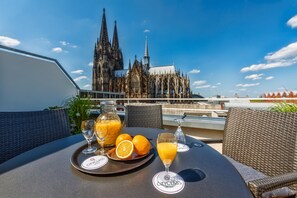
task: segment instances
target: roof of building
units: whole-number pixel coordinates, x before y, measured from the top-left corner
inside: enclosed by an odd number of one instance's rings
[[[149,72],[150,75],[168,74],[174,74],[176,73],[175,68],[175,66],[173,65],[169,65],[167,66],[158,66],[150,67]]]
[[[79,87],[67,72],[57,60],[55,59],[44,56],[29,52],[13,48],[2,45],[0,45],[0,49],[5,51],[9,51],[12,52],[26,56],[32,57],[33,58],[45,60],[54,62],[60,69],[63,73],[71,82],[77,89],[81,89]]]
[[[264,93],[267,97],[268,95],[272,96],[273,94],[276,95],[280,94],[281,96],[285,94],[287,95],[291,94],[289,93],[292,92],[294,95],[297,94],[297,91],[296,90],[292,90],[292,91],[284,91],[272,92]]]
[[[115,77],[122,77],[127,75],[128,73],[128,69],[125,69],[121,70],[115,70],[114,73]]]

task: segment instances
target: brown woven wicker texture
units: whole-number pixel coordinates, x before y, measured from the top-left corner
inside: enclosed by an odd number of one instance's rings
[[[58,110],[48,110],[44,111],[24,112],[0,112],[0,130],[1,134],[0,143],[0,164],[7,160],[13,157],[31,149],[38,146],[70,135],[70,128],[68,114],[66,109],[62,109]]]
[[[277,176],[260,179],[249,182],[248,186],[255,196],[256,197],[261,197],[263,193],[269,191],[279,188],[287,186],[292,186],[290,185],[296,184],[297,178],[297,174],[295,171],[294,173],[290,173]],[[294,196],[287,196],[290,197],[296,197]]]
[[[138,127],[157,128],[163,128],[162,110],[162,106],[160,105],[128,105],[126,106],[125,123],[126,127]]]
[[[269,176],[274,176],[297,171],[297,149],[296,145],[297,131],[297,113],[281,113],[266,111],[260,111],[237,108],[230,108],[228,114],[225,126],[225,131],[223,141],[223,154],[229,156],[239,162],[252,167],[257,170],[260,171]]]

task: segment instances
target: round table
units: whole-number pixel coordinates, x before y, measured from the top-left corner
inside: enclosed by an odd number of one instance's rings
[[[164,170],[164,166],[158,156],[156,149],[154,157],[150,161],[139,168],[121,174],[104,176],[92,175],[81,172],[74,168],[70,163],[70,159],[75,150],[86,143],[81,134],[58,140],[41,146],[20,155],[0,165],[0,185],[1,183],[0,193],[1,197],[107,197],[168,197],[169,195],[164,194],[156,190],[152,183],[152,179],[155,174]],[[191,147],[189,151],[182,153],[178,153],[173,163],[169,169],[181,175],[185,181],[185,187],[180,193],[169,196],[173,197],[217,197],[240,198],[251,197],[250,192],[242,178],[233,166],[219,153],[207,145],[191,137],[186,137],[187,143]],[[142,134],[151,140],[152,144],[156,147],[156,140],[158,133],[165,131],[161,129],[143,128],[124,128],[122,133],[128,133],[132,135]],[[73,144],[58,150],[55,145],[69,144],[72,140]],[[35,160],[31,161],[26,160],[32,156],[39,156]],[[15,166],[16,168],[9,170],[10,166]],[[55,152],[50,151],[55,147]],[[83,141],[76,143],[78,139]]]

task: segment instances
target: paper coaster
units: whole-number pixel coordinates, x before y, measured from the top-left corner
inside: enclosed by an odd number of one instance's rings
[[[178,193],[182,191],[185,185],[185,183],[182,177],[181,177],[177,174],[173,172],[169,172],[170,178],[169,180],[164,179],[164,175],[167,173],[165,171],[157,173],[154,177],[153,176],[152,182],[155,188],[159,191],[166,194],[174,194]]]
[[[178,143],[178,147],[177,152],[184,152],[189,151],[189,146],[188,146],[184,144]]]
[[[87,170],[92,170],[100,168],[105,165],[108,161],[108,158],[104,156],[94,156],[89,158],[88,158],[82,162],[81,167]]]

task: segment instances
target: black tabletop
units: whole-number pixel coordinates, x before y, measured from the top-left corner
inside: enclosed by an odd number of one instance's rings
[[[152,180],[153,176],[157,173],[164,170],[164,167],[156,152],[154,157],[147,163],[136,169],[120,174],[105,176],[92,175],[81,172],[74,168],[70,163],[70,159],[75,150],[86,143],[83,139],[82,135],[76,135],[52,142],[20,155],[0,165],[0,193],[1,197],[104,197],[169,197],[169,196],[158,191],[153,187]],[[242,178],[233,166],[219,153],[207,145],[191,137],[187,137],[187,142],[191,147],[189,151],[184,153],[178,153],[170,169],[182,176],[185,181],[185,188],[181,192],[170,197],[216,197],[237,198],[252,197]],[[141,128],[126,128],[122,130],[132,135],[142,134],[149,138],[154,145],[156,145],[157,134],[164,131],[159,129]]]

